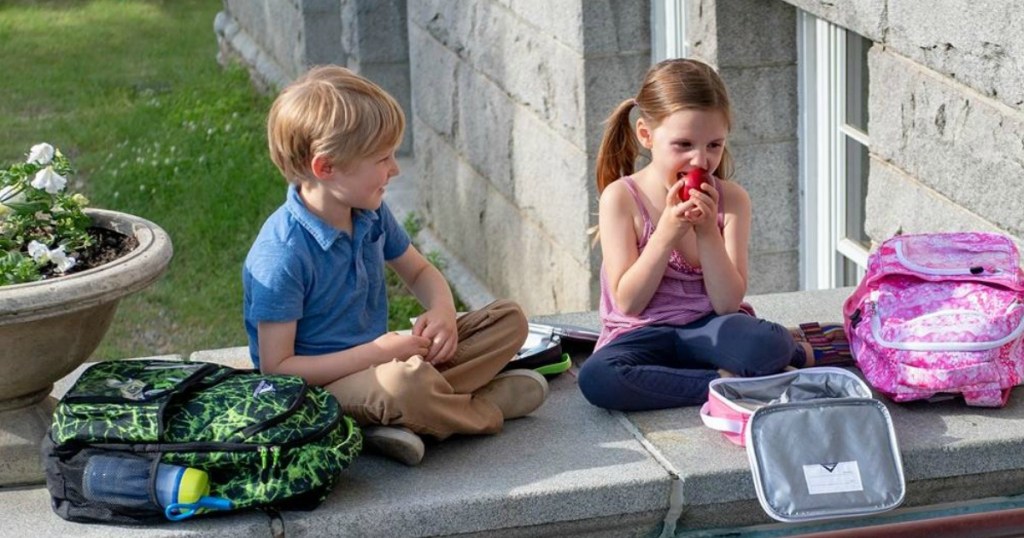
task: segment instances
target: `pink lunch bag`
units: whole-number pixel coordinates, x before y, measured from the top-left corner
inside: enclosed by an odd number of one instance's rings
[[[772,375],[756,377],[731,377],[714,379],[709,384],[708,400],[701,407],[700,416],[705,426],[722,433],[727,440],[739,446],[747,446],[749,424],[754,413],[765,408],[772,408],[785,403],[814,401],[824,406],[828,400],[847,399],[869,399],[873,396],[868,386],[855,374],[841,368],[831,367],[817,367],[808,369],[787,371]]]
[[[941,393],[961,393],[968,405],[994,407],[1005,406],[1011,388],[1024,380],[1024,280],[1016,246],[1007,236],[991,233],[938,233],[895,236],[885,241],[869,257],[866,275],[844,305],[844,323],[853,354],[868,383],[897,402],[930,398]]]

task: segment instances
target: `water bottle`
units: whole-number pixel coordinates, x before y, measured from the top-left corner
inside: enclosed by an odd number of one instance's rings
[[[168,519],[179,520],[195,514],[199,508],[214,509],[231,509],[231,501],[209,496],[209,481],[207,473],[197,469],[162,463],[156,465],[155,489],[158,506],[154,506],[149,496],[149,487],[153,465],[151,460],[131,455],[98,455],[90,456],[86,464],[83,476],[83,492],[85,497],[93,501],[134,508],[163,510]]]
[[[164,508],[176,504],[190,504],[198,502],[201,498],[209,494],[209,482],[207,473],[196,469],[162,463],[157,466],[156,494],[159,505]]]
[[[133,508],[155,508],[149,496],[149,483],[152,464],[149,460],[133,456],[93,455],[87,461],[83,476],[83,494],[87,499],[97,502]]]

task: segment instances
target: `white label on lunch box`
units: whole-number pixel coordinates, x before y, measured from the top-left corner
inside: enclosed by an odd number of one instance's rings
[[[821,494],[860,491],[864,491],[857,461],[848,461],[828,464],[804,465],[803,470],[808,489],[808,493],[812,495]]]

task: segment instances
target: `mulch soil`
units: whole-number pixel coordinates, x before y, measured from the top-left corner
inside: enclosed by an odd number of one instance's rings
[[[77,253],[75,266],[63,275],[78,273],[113,261],[129,253],[138,246],[138,240],[134,237],[125,235],[103,228],[92,227],[87,230],[95,241],[91,247]],[[63,276],[55,273],[53,265],[48,265],[42,272],[45,279]]]

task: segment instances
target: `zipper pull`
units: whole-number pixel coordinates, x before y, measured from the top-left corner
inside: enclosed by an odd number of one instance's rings
[[[266,446],[260,446],[261,458],[261,464],[262,466],[260,476],[261,480],[264,484],[269,482],[273,477],[274,469],[278,466],[279,462],[280,447],[278,446],[264,447]],[[270,457],[268,462],[268,453]]]
[[[859,307],[850,315],[851,328],[855,329],[860,322],[862,318],[862,311]]]
[[[260,453],[261,461],[260,477],[260,481],[264,483],[268,482],[270,478],[270,467],[268,464],[268,454],[269,450],[268,447],[260,445],[258,449]]]

